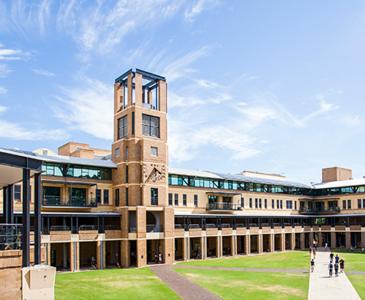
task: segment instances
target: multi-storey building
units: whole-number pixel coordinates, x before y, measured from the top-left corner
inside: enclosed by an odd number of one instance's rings
[[[322,170],[322,183],[309,185],[287,180],[284,176],[246,171],[236,175],[168,168],[167,131],[167,87],[165,78],[138,69],[130,70],[116,79],[114,87],[114,141],[110,150],[95,149],[86,144],[70,142],[58,148],[57,155],[46,149],[29,152],[1,149],[0,153],[32,157],[42,161],[42,208],[41,212],[42,230],[41,242],[46,262],[60,269],[74,271],[84,268],[103,268],[115,266],[141,266],[159,261],[170,263],[180,260],[196,259],[308,248],[314,239],[321,245],[327,243],[330,247],[365,248],[365,179],[353,179],[351,170],[335,167]],[[0,198],[1,204],[5,198],[8,205],[3,205],[2,223],[22,223],[22,190],[21,183],[13,183],[3,188]],[[0,242],[0,248],[10,248],[17,245]],[[34,190],[33,179],[30,186]]]

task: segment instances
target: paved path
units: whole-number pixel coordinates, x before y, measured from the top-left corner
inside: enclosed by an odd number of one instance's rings
[[[174,267],[176,268],[180,268],[197,269],[216,270],[225,271],[234,271],[255,272],[276,273],[297,273],[295,274],[302,273],[308,273],[309,271],[305,269],[293,269],[273,268],[252,268],[232,267],[228,267],[208,266],[198,266],[182,265],[178,265]]]
[[[328,271],[329,256],[329,252],[322,252],[318,251],[316,256],[315,263],[315,268],[313,273],[310,273],[309,292],[308,296],[308,300],[360,300],[360,298],[356,291],[347,277],[345,273],[339,274],[338,278],[334,276],[330,279]]]
[[[167,265],[157,265],[150,267],[153,272],[165,283],[179,295],[182,299],[193,300],[215,300],[222,299],[217,296],[203,288],[193,283],[186,278],[172,270],[171,266]]]

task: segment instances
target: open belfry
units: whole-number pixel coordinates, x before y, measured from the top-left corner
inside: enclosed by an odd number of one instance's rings
[[[114,142],[112,146],[112,159],[117,167],[113,172],[113,184],[119,198],[119,204],[121,213],[122,243],[121,252],[122,266],[129,266],[132,259],[136,261],[136,266],[144,266],[147,262],[147,256],[151,262],[160,256],[168,263],[173,262],[173,229],[174,219],[173,208],[167,206],[168,183],[167,173],[167,86],[165,78],[138,69],[134,71],[130,70],[116,79],[114,87]],[[130,234],[127,228],[134,228]]]
[[[7,297],[18,297],[21,292],[21,272],[35,264],[43,263],[55,267],[60,271],[72,271],[126,267],[142,267],[146,265],[215,257],[245,255],[257,253],[303,249],[310,247],[314,240],[321,246],[327,245],[334,248],[365,248],[365,178],[352,179],[352,170],[338,167],[323,168],[321,183],[307,184],[293,181],[280,174],[246,171],[236,174],[197,170],[189,170],[169,167],[168,159],[167,118],[168,96],[166,78],[138,69],[131,69],[116,79],[114,85],[114,134],[111,149],[92,148],[88,143],[71,141],[59,147],[57,152],[44,148],[31,151],[0,148],[0,203],[1,207],[0,230],[0,282],[6,282],[7,278],[16,278],[7,290]]]

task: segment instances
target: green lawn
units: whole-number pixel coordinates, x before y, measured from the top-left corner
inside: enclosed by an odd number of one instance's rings
[[[198,284],[225,299],[253,299],[257,300],[272,299],[284,300],[307,299],[308,295],[309,275],[301,273],[299,274],[277,273],[248,272],[232,271],[215,271],[203,269],[194,269],[176,268],[175,270],[180,273],[185,275],[190,280]]]
[[[186,276],[192,281],[211,291],[224,299],[253,299],[257,300],[264,299],[276,299],[280,300],[293,299],[307,299],[308,295],[309,277],[309,273],[275,273],[230,271],[199,269],[179,268],[175,268],[176,271]],[[244,256],[236,258],[232,258],[212,259],[204,261],[194,261],[180,264],[186,266],[208,266],[254,268],[300,269],[305,269],[309,267],[309,252],[299,251],[294,252],[274,253],[256,256]]]
[[[185,262],[181,263],[182,265],[205,266],[233,267],[252,268],[267,268],[288,269],[292,269],[309,268],[309,253],[306,251],[292,251],[290,252],[282,252],[251,256],[244,256],[232,258],[209,259],[207,260],[197,260],[189,262]]]
[[[175,293],[171,290],[154,275],[148,267],[141,269],[118,269],[91,271],[72,273],[58,273],[56,279],[55,296],[56,300],[91,300],[96,299],[100,300],[115,299],[179,299]]]

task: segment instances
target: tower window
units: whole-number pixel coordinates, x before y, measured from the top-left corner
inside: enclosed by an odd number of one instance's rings
[[[157,157],[158,155],[158,148],[156,147],[151,147],[150,151],[151,155],[152,156],[153,156]]]
[[[160,119],[161,118],[144,114],[142,116],[142,129],[143,135],[147,136],[158,137],[159,139],[160,135]]]
[[[172,206],[173,202],[173,195],[174,194],[170,193],[168,195],[168,205],[171,206]]]
[[[183,206],[187,206],[187,195],[185,194],[183,194]]]
[[[198,196],[196,193],[194,196],[194,206],[197,207],[198,207]]]
[[[127,120],[127,116],[125,116],[118,119],[118,139],[121,139],[127,137],[128,133],[128,127]]]
[[[104,202],[102,203],[106,204],[109,204],[109,189],[105,189],[103,190],[103,194]]]
[[[179,205],[179,199],[178,194],[174,194],[174,205],[177,206]]]
[[[14,185],[14,200],[19,201],[21,200],[21,186],[19,185]]]
[[[119,188],[115,189],[115,206],[119,206],[120,202],[119,195],[119,189],[117,189]]]
[[[151,205],[158,205],[158,189],[156,188],[151,188]]]
[[[101,203],[101,190],[100,189],[96,189],[96,201],[97,203]]]

